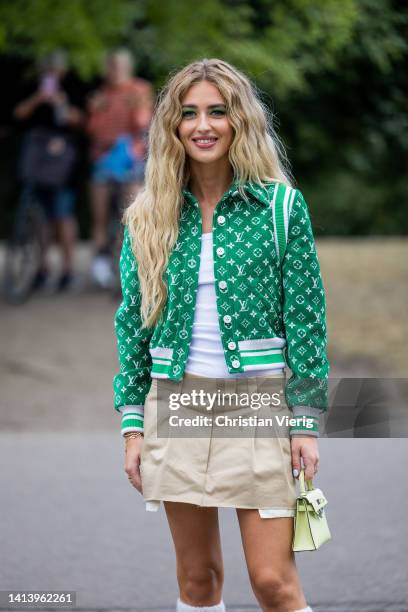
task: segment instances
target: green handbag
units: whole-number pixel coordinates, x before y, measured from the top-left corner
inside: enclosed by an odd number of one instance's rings
[[[297,498],[296,503],[296,510],[294,522],[294,532],[292,544],[292,550],[296,552],[305,551],[316,550],[323,544],[331,539],[331,533],[330,533],[324,509],[328,502],[321,490],[313,488],[312,480],[307,480],[307,491],[305,487],[304,470],[302,469],[299,476],[300,490],[300,494]]]

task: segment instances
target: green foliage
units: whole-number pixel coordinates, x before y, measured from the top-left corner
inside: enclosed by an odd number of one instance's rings
[[[91,77],[99,70],[102,57],[105,50],[121,41],[130,21],[137,13],[137,4],[124,0],[114,0],[114,2],[105,2],[101,0],[24,0],[2,0],[0,4],[0,52],[36,59],[42,57],[57,47],[66,49],[69,54],[72,67],[85,79]]]
[[[287,145],[294,173],[312,208],[316,223],[316,233],[408,233],[408,217],[405,210],[408,193],[405,177],[407,162],[407,72],[406,68],[408,11],[403,0],[229,0],[203,0],[193,3],[189,0],[124,0],[0,0],[0,53],[36,60],[56,47],[66,48],[71,64],[83,79],[89,79],[98,73],[103,52],[112,46],[127,45],[134,52],[137,69],[159,88],[171,73],[191,61],[205,57],[221,57],[242,69],[260,89],[265,101],[273,107],[278,131]]]
[[[293,91],[307,88],[307,74],[319,72],[324,67],[334,66],[336,56],[350,40],[354,23],[358,15],[354,0],[344,0],[341,4],[334,0],[296,0],[272,2],[227,2],[223,0],[208,0],[195,4],[192,10],[191,0],[170,0],[164,3],[153,0],[145,0],[141,14],[142,18],[130,39],[130,43],[136,54],[155,59],[151,69],[159,85],[169,72],[195,59],[206,57],[220,57],[240,67],[263,88],[282,100]]]
[[[408,234],[408,217],[406,210],[408,195],[406,176],[408,144],[406,136],[408,127],[407,106],[407,87],[408,83],[406,67],[408,14],[406,10],[396,10],[389,0],[362,0],[358,3],[359,13],[351,43],[345,49],[334,67],[310,78],[310,89],[307,94],[291,96],[280,109],[281,122],[284,130],[288,126],[288,136],[295,165],[295,173],[306,190],[319,222],[318,233],[333,234]]]
[[[38,58],[56,47],[63,47],[68,51],[74,68],[85,78],[93,76],[99,69],[101,57],[105,49],[118,44],[129,44],[140,61],[148,62],[157,86],[166,78],[168,72],[196,58],[219,56],[241,67],[262,87],[273,91],[275,97],[283,99],[292,91],[307,88],[307,74],[335,65],[337,55],[349,41],[358,15],[355,0],[344,0],[340,3],[335,0],[246,1],[208,0],[192,4],[190,0],[118,0],[108,3],[102,0],[1,0],[0,5],[0,52]]]

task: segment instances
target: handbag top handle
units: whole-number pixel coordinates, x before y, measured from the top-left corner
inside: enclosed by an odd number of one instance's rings
[[[307,489],[306,491],[304,473],[304,469],[301,469],[300,472],[299,479],[300,487],[300,491],[301,495],[305,495],[308,489],[308,491],[312,491],[313,490],[313,486],[312,479],[310,479],[306,480]]]

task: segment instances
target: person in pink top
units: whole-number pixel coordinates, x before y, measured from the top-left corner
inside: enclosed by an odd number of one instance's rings
[[[147,152],[147,135],[153,113],[154,97],[152,85],[144,79],[133,76],[133,58],[128,50],[117,50],[108,54],[105,65],[105,81],[89,99],[88,110],[87,131],[90,142],[90,153],[92,165],[91,178],[92,235],[94,254],[91,273],[99,285],[107,287],[113,282],[113,273],[110,264],[107,233],[109,221],[112,188],[120,188],[122,206],[127,206],[133,199],[144,182],[145,159]]]

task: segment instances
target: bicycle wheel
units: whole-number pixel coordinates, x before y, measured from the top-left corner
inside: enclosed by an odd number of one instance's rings
[[[3,286],[3,295],[6,301],[15,304],[26,302],[33,290],[33,281],[40,267],[42,245],[44,232],[46,227],[46,220],[43,210],[33,198],[23,197],[18,210],[11,238],[7,243],[4,263]]]

